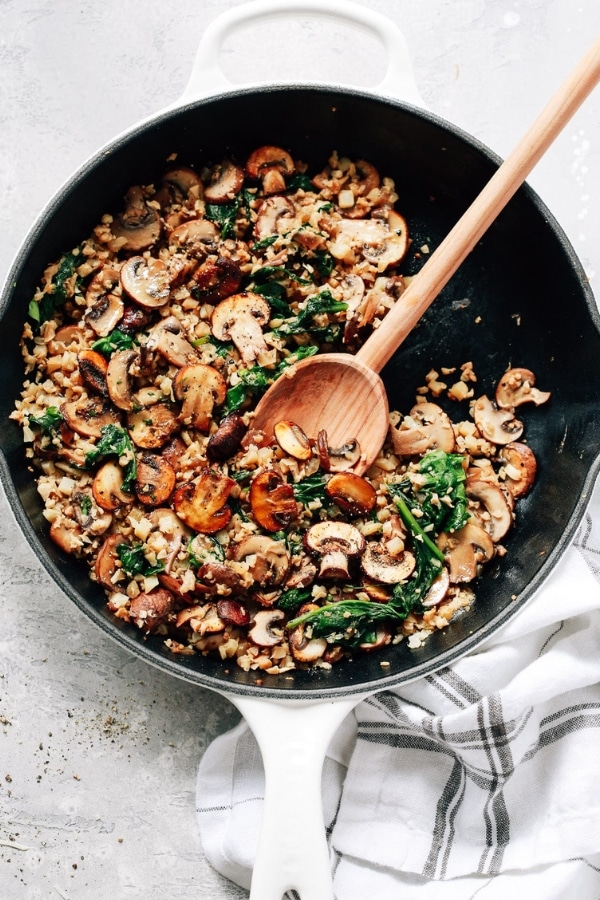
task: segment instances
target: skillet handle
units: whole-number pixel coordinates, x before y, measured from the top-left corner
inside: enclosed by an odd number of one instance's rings
[[[265,771],[265,797],[257,853],[252,876],[250,900],[281,900],[286,891],[295,889],[302,900],[334,900],[330,861],[323,820],[321,792],[321,774],[327,748],[332,737],[344,718],[362,698],[322,701],[296,702],[227,695],[247,721],[256,738],[262,754]]]
[[[349,0],[253,0],[227,10],[208,25],[200,41],[191,76],[178,105],[231,90],[235,87],[223,73],[220,63],[220,51],[228,36],[239,27],[254,24],[266,18],[305,17],[330,18],[361,28],[373,34],[383,45],[387,53],[387,69],[383,79],[379,84],[369,90],[376,94],[402,100],[421,107],[425,105],[420,96],[415,80],[407,44],[404,35],[394,22],[373,10],[368,9]]]

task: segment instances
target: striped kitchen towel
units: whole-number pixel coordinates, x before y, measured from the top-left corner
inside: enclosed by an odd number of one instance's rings
[[[599,900],[600,891],[600,494],[598,487],[575,541],[537,595],[493,639],[449,667],[414,683],[364,699],[345,721],[330,746],[323,771],[324,810],[330,841],[335,900],[361,900],[368,895],[383,900],[497,900],[506,900],[507,891],[534,900]],[[215,868],[240,885],[248,888],[262,805],[263,776],[260,755],[251,733],[242,721],[233,731],[218,738],[205,754],[198,775],[198,819],[204,852]]]

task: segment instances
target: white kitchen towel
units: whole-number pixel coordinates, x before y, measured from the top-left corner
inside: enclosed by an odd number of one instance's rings
[[[330,843],[336,900],[361,900],[368,895],[383,900],[468,900],[505,900],[508,890],[532,900],[599,900],[600,891],[600,493],[598,488],[576,539],[545,584],[525,608],[490,641],[449,667],[411,684],[363,700],[343,724],[330,745],[323,773],[324,812]],[[198,823],[206,857],[219,872],[248,888],[261,815],[264,780],[259,750],[244,722],[209,746],[200,766],[197,785]]]

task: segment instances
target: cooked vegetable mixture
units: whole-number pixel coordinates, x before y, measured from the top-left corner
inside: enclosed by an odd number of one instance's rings
[[[469,361],[424,374],[411,411],[391,413],[388,443],[364,478],[352,471],[361,454],[355,440],[342,447],[329,447],[325,422],[319,435],[307,435],[292,421],[277,423],[271,444],[257,446],[250,434],[253,407],[271,383],[298,360],[328,350],[355,352],[400,296],[407,282],[400,270],[410,242],[406,221],[396,210],[395,184],[367,162],[332,155],[320,173],[311,173],[280,147],[257,148],[243,164],[227,159],[199,171],[174,163],[157,184],[131,187],[119,214],[105,215],[89,237],[48,267],[31,303],[22,343],[27,379],[12,417],[21,425],[52,538],[63,551],[86,561],[114,616],[160,638],[174,654],[217,654],[228,664],[273,675],[301,666],[328,667],[345,658],[406,639],[412,648],[474,601],[472,584],[487,561],[506,552],[501,542],[514,521],[515,501],[532,489],[537,464],[514,409],[523,403],[547,401],[529,369],[515,367],[502,374],[491,398],[474,391],[478,379]],[[463,410],[454,423],[436,400]]]

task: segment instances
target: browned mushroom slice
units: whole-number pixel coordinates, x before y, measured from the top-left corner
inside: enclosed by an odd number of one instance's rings
[[[127,411],[133,410],[134,406],[130,376],[140,361],[140,351],[129,349],[118,351],[112,355],[108,364],[106,376],[107,386],[111,401],[120,409]]]
[[[176,227],[171,233],[169,239],[170,244],[181,247],[190,255],[199,260],[205,259],[208,254],[217,252],[220,236],[219,228],[208,219],[195,218],[187,221]]]
[[[392,636],[389,630],[386,626],[379,624],[376,629],[373,639],[370,641],[365,640],[359,644],[359,648],[364,652],[371,652],[382,648],[390,643]]]
[[[98,271],[90,281],[86,290],[86,306],[92,307],[103,299],[112,296],[112,291],[117,288],[120,282],[119,270],[108,264],[106,264]]]
[[[497,542],[503,538],[512,525],[512,513],[503,491],[499,486],[477,475],[471,474],[467,476],[465,487],[467,495],[470,499],[480,502],[484,506],[485,516],[480,521],[490,535],[493,541]]]
[[[60,549],[69,554],[78,555],[83,548],[82,532],[81,528],[72,520],[64,520],[59,518],[53,521],[49,530],[49,534],[52,540]]]
[[[310,441],[302,429],[296,423],[285,420],[277,423],[273,426],[273,433],[281,449],[289,456],[302,461],[306,461],[312,457],[312,449]]]
[[[119,330],[128,335],[132,335],[148,327],[152,320],[152,315],[151,310],[145,309],[134,304],[129,304],[124,307],[121,319],[118,324]]]
[[[132,252],[139,252],[147,249],[154,245],[160,236],[161,232],[161,224],[159,214],[146,203],[142,187],[134,186],[126,193],[126,209],[114,219],[111,225],[111,232],[115,237],[124,239],[120,249]]]
[[[94,478],[92,489],[94,499],[98,506],[107,511],[114,511],[132,502],[133,498],[132,494],[123,490],[124,473],[122,468],[117,462],[109,460],[99,468]]]
[[[193,363],[199,362],[199,357],[193,346],[185,337],[181,323],[175,316],[168,316],[157,324],[153,329],[146,344],[149,350],[154,350],[159,353],[171,363],[176,366],[181,367]]]
[[[252,625],[248,632],[248,636],[256,645],[264,647],[271,647],[281,643],[284,637],[283,626],[285,615],[282,610],[275,609],[271,610],[261,610],[254,614]]]
[[[101,437],[102,427],[111,424],[119,424],[120,420],[117,411],[107,405],[106,401],[100,398],[92,398],[66,402],[61,405],[60,410],[69,428],[85,437]]]
[[[495,550],[493,542],[487,531],[473,522],[469,522],[461,529],[451,534],[444,532],[439,535],[437,541],[438,546],[445,555],[449,568],[449,576],[451,584],[467,583],[473,580],[478,574],[478,565],[490,560],[494,555]]]
[[[206,450],[207,459],[212,462],[223,462],[232,457],[239,449],[247,429],[242,417],[236,411],[227,415],[220,423],[216,431],[212,434],[207,443]]]
[[[323,638],[314,638],[310,639],[305,632],[305,623],[301,623],[294,628],[289,630],[288,636],[289,644],[292,655],[296,661],[306,663],[313,663],[322,658],[327,648],[327,641]],[[306,603],[301,606],[296,615],[299,617],[318,608],[317,604],[311,603]]]
[[[163,446],[180,427],[179,418],[167,403],[157,403],[149,407],[128,414],[128,430],[133,443],[143,449],[157,449]]]
[[[324,578],[342,579],[349,578],[349,559],[360,556],[365,548],[365,539],[355,526],[342,521],[325,520],[312,525],[305,534],[304,539],[305,548],[310,552],[321,557],[319,577]]]
[[[97,301],[85,314],[85,320],[99,337],[104,337],[111,333],[119,324],[123,316],[124,309],[124,305],[121,299],[113,294],[108,294]]]
[[[168,267],[161,259],[147,258],[140,256],[135,256],[126,261],[122,267],[120,276],[123,289],[134,302],[145,308],[150,309],[164,306],[168,303],[170,295],[170,281]]]
[[[317,573],[317,568],[313,561],[305,556],[293,557],[290,571],[283,586],[285,590],[289,590],[308,587],[313,583]]]
[[[373,542],[368,542],[361,557],[361,566],[366,575],[375,582],[386,584],[396,584],[405,580],[412,574],[416,565],[416,560],[413,554],[406,550],[397,555],[390,553],[385,543]]]
[[[224,203],[232,200],[242,187],[244,179],[244,173],[242,169],[231,161],[226,159],[221,163],[213,167],[208,185],[205,187],[204,194],[205,199],[210,203]]]
[[[450,584],[449,570],[444,566],[439,575],[435,578],[426,594],[421,601],[423,607],[430,608],[437,605],[443,601],[447,594]]]
[[[288,231],[292,228],[295,215],[295,208],[291,200],[285,196],[269,197],[262,202],[258,210],[253,232],[256,239],[261,240]]]
[[[320,466],[325,472],[342,472],[350,469],[361,459],[361,448],[356,438],[350,441],[338,448],[333,448],[328,445],[327,433],[326,430],[321,430],[317,437],[317,448]]]
[[[105,397],[108,397],[107,375],[108,365],[104,356],[96,351],[89,349],[81,351],[78,355],[78,364],[80,373],[85,383],[98,393]]]
[[[190,482],[183,485],[176,490],[173,499],[173,506],[178,516],[191,528],[204,534],[216,533],[226,526],[231,518],[232,512],[231,508],[225,505],[235,483],[231,478],[220,474],[211,469],[205,468],[201,473],[196,483]]]
[[[137,473],[135,489],[138,500],[146,506],[155,507],[166,503],[174,490],[176,479],[175,472],[166,459],[156,454],[149,453],[140,457],[137,466]]]
[[[48,351],[50,355],[58,354],[62,354],[66,349],[71,347],[80,348],[85,344],[85,336],[79,325],[65,325],[59,328],[52,339],[48,343]]]
[[[169,591],[161,587],[157,587],[150,591],[140,593],[131,601],[129,610],[130,616],[135,625],[146,633],[153,633],[167,618],[174,609],[174,597]]]
[[[332,476],[324,487],[328,496],[350,517],[365,516],[375,507],[377,496],[375,489],[371,483],[362,477],[350,472],[342,472]]]
[[[244,627],[249,623],[250,619],[248,611],[244,605],[237,600],[227,599],[222,599],[217,602],[217,613],[222,620],[229,624],[239,627]]]
[[[456,441],[454,429],[448,416],[437,404],[429,403],[421,403],[413,407],[408,416],[404,418],[399,427],[390,427],[390,433],[394,453],[400,456],[422,455],[429,450],[440,449],[450,453],[454,450]]]
[[[299,505],[295,499],[293,486],[284,481],[281,475],[273,471],[266,471],[261,473],[254,478],[250,487],[249,498],[253,516],[258,523],[267,531],[276,532],[289,526],[298,517]]]
[[[215,304],[235,293],[238,289],[242,279],[242,274],[240,266],[236,261],[224,256],[220,256],[215,260],[207,260],[195,270],[190,288],[197,299],[210,303]]]
[[[406,254],[409,242],[406,222],[395,212],[387,225],[376,219],[342,219],[338,224],[335,239],[328,244],[330,251],[335,258],[345,260],[353,249],[357,251],[380,272],[400,263]]]
[[[498,407],[511,409],[529,402],[540,405],[546,402],[551,396],[550,392],[543,392],[535,387],[535,374],[527,368],[511,368],[504,373],[496,388],[495,400]]]
[[[180,166],[165,173],[161,180],[161,191],[158,196],[159,203],[166,199],[167,204],[176,203],[183,205],[189,200],[194,201],[201,198],[203,193],[203,186],[200,178],[194,170],[188,167]]]
[[[116,590],[118,581],[118,576],[122,571],[117,550],[119,546],[129,543],[122,534],[115,533],[108,536],[104,542],[97,555],[94,566],[94,572],[96,581],[106,589],[110,591]]]
[[[286,189],[285,177],[294,174],[295,166],[292,156],[283,149],[275,146],[263,146],[254,150],[246,162],[246,171],[249,177],[255,180],[261,180],[263,193],[268,194],[280,193]]]
[[[243,292],[231,296],[220,302],[213,312],[211,323],[213,334],[218,340],[227,341],[232,340],[239,352],[245,365],[253,364],[260,354],[268,350],[262,331],[262,326],[268,323],[270,315],[270,308],[264,298],[258,294],[247,292]]]
[[[112,524],[113,518],[110,512],[103,509],[96,504],[92,489],[88,487],[73,493],[71,499],[74,518],[83,530],[94,536],[104,534]]]
[[[173,381],[173,389],[176,398],[182,402],[182,408],[180,418],[183,424],[190,425],[204,433],[208,433],[212,422],[213,409],[215,405],[220,405],[225,401],[227,390],[227,384],[221,373],[216,369],[206,364],[196,363],[179,369]]]
[[[269,587],[281,584],[285,578],[290,566],[290,556],[283,541],[278,541],[264,535],[251,535],[233,548],[232,556],[237,561],[246,561],[254,582],[264,587]]]
[[[248,589],[252,584],[251,576],[247,573],[243,573],[240,569],[234,569],[232,565],[213,559],[207,559],[198,570],[198,576],[208,592],[221,594],[240,593]]]
[[[497,456],[503,462],[502,473],[504,477],[502,484],[515,499],[526,495],[531,489],[535,481],[537,470],[537,461],[534,453],[528,445],[518,442],[510,442],[502,447]]]
[[[503,445],[518,439],[522,435],[524,428],[523,423],[514,417],[514,409],[501,409],[485,395],[477,399],[473,407],[473,418],[478,430],[484,438],[492,443]]]

